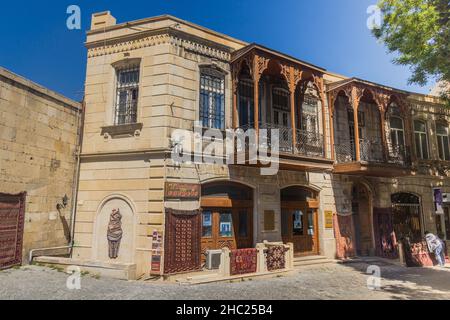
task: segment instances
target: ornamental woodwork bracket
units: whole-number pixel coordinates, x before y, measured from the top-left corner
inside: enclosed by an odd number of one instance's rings
[[[312,75],[313,82],[319,93],[319,94],[323,104],[326,100],[325,95],[324,81],[322,76],[319,76],[315,74]]]
[[[361,99],[363,97],[365,90],[365,88],[358,86],[353,85],[343,89],[345,94],[348,98],[354,110],[356,111],[358,110]]]
[[[302,78],[303,73],[300,69],[293,66],[287,65],[281,65],[281,73],[285,78],[287,82],[289,89],[291,93],[295,93],[298,84]]]
[[[270,61],[270,58],[265,57],[254,53],[253,58],[253,77],[255,84],[258,84],[264,71],[267,69]]]
[[[383,114],[387,111],[389,104],[389,103],[391,100],[391,95],[378,90],[373,89],[369,89],[372,94],[374,100],[378,107],[381,114]]]

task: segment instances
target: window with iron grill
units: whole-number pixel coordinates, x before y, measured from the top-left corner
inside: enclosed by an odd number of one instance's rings
[[[204,128],[211,128],[223,130],[225,129],[225,79],[224,75],[213,70],[204,69],[201,73],[200,82],[200,120]]]
[[[137,108],[139,93],[139,66],[135,66],[117,70],[117,74],[116,103],[114,124],[117,125],[132,124],[137,122]]]

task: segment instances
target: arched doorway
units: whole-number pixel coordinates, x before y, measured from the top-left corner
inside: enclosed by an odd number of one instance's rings
[[[293,186],[281,190],[281,208],[282,212],[281,216],[282,234],[283,243],[294,243],[294,251],[297,256],[315,255],[319,254],[319,247],[318,212],[319,204],[317,192],[303,187]]]
[[[372,212],[372,198],[369,190],[363,183],[358,183],[353,186],[352,193],[352,212],[354,220],[355,230],[355,242],[357,255],[364,256],[373,255],[374,251],[373,235]]]
[[[422,238],[422,229],[421,206],[421,202],[419,197],[410,193],[399,193],[392,195],[392,198],[393,226],[397,240],[409,239],[412,242],[420,242]]]
[[[222,249],[226,247],[233,249],[249,248],[253,247],[253,189],[244,185],[232,182],[216,182],[203,185],[201,202],[202,212],[202,252],[204,256],[208,250]]]

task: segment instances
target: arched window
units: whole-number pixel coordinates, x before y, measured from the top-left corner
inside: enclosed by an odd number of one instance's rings
[[[403,121],[400,117],[392,116],[390,118],[390,135],[393,152],[404,152],[405,144],[404,125]]]
[[[445,125],[441,123],[437,123],[436,126],[436,131],[438,147],[439,156],[440,160],[446,160],[446,161],[450,160],[449,130],[447,125]]]
[[[415,120],[414,125],[416,152],[417,158],[425,160],[429,159],[428,139],[427,134],[427,127],[425,122],[419,120]]]
[[[211,128],[223,130],[225,129],[225,74],[213,68],[202,68],[200,76],[200,120],[204,128]]]

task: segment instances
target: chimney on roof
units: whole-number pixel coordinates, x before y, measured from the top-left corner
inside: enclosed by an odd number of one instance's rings
[[[91,30],[94,30],[101,29],[116,25],[116,17],[112,16],[110,11],[104,11],[106,12],[94,13],[92,16],[91,26]]]

